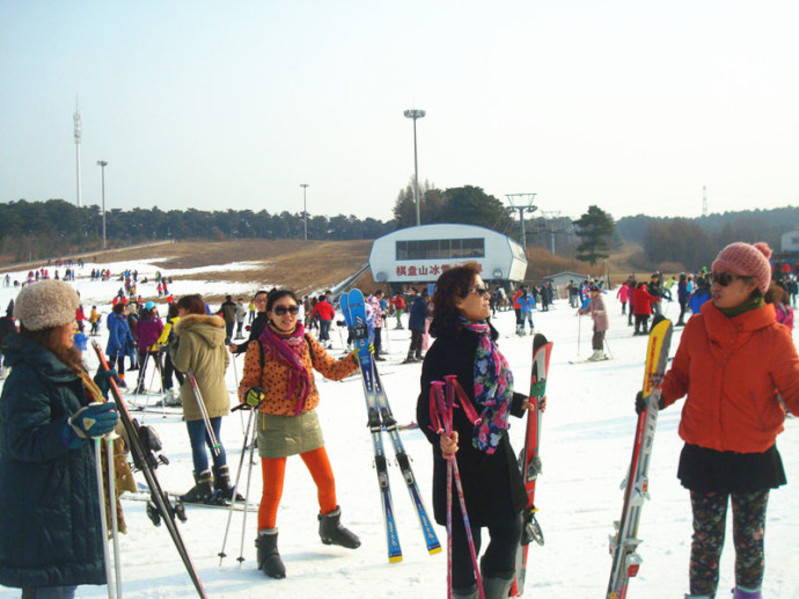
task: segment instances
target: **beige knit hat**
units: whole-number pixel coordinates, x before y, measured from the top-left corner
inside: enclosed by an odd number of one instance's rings
[[[48,279],[24,286],[17,297],[14,309],[14,315],[27,330],[34,331],[69,324],[75,321],[76,311],[80,303],[79,296],[73,287],[67,283],[53,279]]]

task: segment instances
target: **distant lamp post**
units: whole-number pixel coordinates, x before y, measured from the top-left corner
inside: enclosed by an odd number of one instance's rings
[[[303,189],[303,205],[304,227],[304,240],[306,241],[308,240],[307,203],[307,189],[309,186],[309,184],[299,184]]]
[[[106,248],[106,220],[105,197],[104,172],[105,167],[108,165],[108,161],[100,160],[96,162],[101,168],[102,194],[102,249],[105,250]]]
[[[426,113],[424,110],[416,109],[404,110],[404,116],[413,120],[414,157],[414,170],[415,174],[414,179],[414,196],[416,220],[416,226],[420,226],[420,201],[419,196],[418,173],[417,144],[417,140],[416,123],[417,119],[425,117]]]

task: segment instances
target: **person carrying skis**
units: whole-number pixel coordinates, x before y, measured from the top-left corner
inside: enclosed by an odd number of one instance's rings
[[[593,328],[592,345],[593,353],[586,361],[599,361],[608,359],[604,352],[604,343],[606,332],[609,328],[609,320],[601,290],[597,285],[594,284],[589,288],[590,300],[587,306],[578,310],[578,316],[582,314],[590,314],[593,321]]]
[[[191,446],[195,484],[180,500],[191,503],[212,503],[227,499],[232,499],[234,490],[231,486],[225,451],[220,439],[222,417],[229,413],[230,399],[225,381],[225,374],[229,361],[224,342],[226,338],[225,321],[218,315],[207,315],[204,300],[198,293],[181,297],[177,302],[178,320],[173,327],[175,338],[169,349],[174,367],[181,372],[191,371],[195,378],[213,431],[218,443],[217,451],[212,451],[213,475],[208,467],[206,444],[211,445],[202,412],[190,381],[185,379],[180,389],[180,397]]]
[[[712,264],[711,299],[686,324],[671,368],[662,381],[661,410],[687,394],[678,431],[685,443],[679,461],[678,478],[690,492],[694,533],[692,539],[689,572],[690,599],[714,598],[719,580],[719,560],[723,546],[728,506],[731,502],[736,559],[734,599],[760,599],[764,568],[764,531],[769,491],[786,483],[782,461],[775,442],[786,416],[785,409],[799,416],[799,358],[789,330],[776,322],[773,306],[763,302],[772,275],[768,259],[772,252],[765,242],[753,245],[737,242],[724,247]]]
[[[106,583],[99,493],[95,471],[94,444],[90,441],[113,430],[118,419],[115,403],[105,401],[96,384],[91,380],[81,359],[81,353],[74,347],[75,315],[79,302],[78,294],[69,284],[52,279],[26,285],[17,297],[14,314],[20,321],[20,332],[12,334],[5,345],[6,357],[13,367],[0,396],[0,565],[0,585],[22,589],[22,597],[73,598],[77,585]]]
[[[266,309],[268,323],[258,340],[249,344],[246,351],[242,378],[238,388],[240,402],[260,411],[256,416],[257,444],[262,466],[263,490],[258,515],[258,534],[256,540],[258,569],[271,578],[285,578],[286,571],[278,550],[277,512],[282,494],[287,457],[299,454],[309,471],[317,487],[319,532],[322,542],[354,549],[360,546],[360,539],[340,523],[341,510],[337,502],[335,480],[325,447],[318,418],[315,410],[319,402],[319,393],[314,380],[313,369],[332,380],[340,380],[358,370],[357,354],[353,352],[338,360],[332,358],[298,321],[299,306],[295,293],[286,289],[276,289],[269,293]]]
[[[496,345],[498,334],[491,324],[487,290],[477,262],[450,268],[438,278],[433,299],[433,321],[430,328],[435,340],[425,357],[422,369],[421,388],[416,411],[419,428],[432,444],[434,463],[433,496],[435,519],[441,526],[447,522],[447,460],[456,459],[459,469],[476,552],[480,552],[482,528],[487,528],[491,540],[480,562],[486,599],[507,598],[514,576],[516,555],[522,532],[522,511],[527,503],[527,494],[507,432],[510,414],[521,417],[529,406],[528,396],[513,392],[513,376],[507,361]],[[454,410],[453,430],[450,436],[440,435],[431,428],[430,405],[430,390],[432,381],[443,381],[447,375],[454,375],[480,415],[482,421],[476,426],[468,420],[463,409]],[[458,504],[454,501],[452,521],[452,578],[453,596],[457,599],[477,599],[478,593],[469,544]]]

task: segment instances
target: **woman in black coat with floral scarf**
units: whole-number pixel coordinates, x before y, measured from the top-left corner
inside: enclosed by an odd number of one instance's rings
[[[522,511],[526,503],[526,491],[507,432],[510,413],[521,418],[529,405],[528,397],[513,392],[513,377],[506,360],[496,345],[497,332],[490,323],[489,293],[479,274],[480,268],[475,262],[447,270],[438,280],[433,301],[434,318],[429,331],[436,339],[425,357],[422,371],[421,390],[417,405],[417,419],[421,429],[433,446],[434,462],[433,501],[436,522],[446,524],[446,459],[455,456],[459,469],[476,551],[480,552],[482,527],[488,529],[490,541],[480,563],[486,599],[507,597],[514,575],[515,557],[522,530]],[[467,419],[463,409],[455,409],[452,434],[439,436],[431,426],[429,406],[431,381],[444,381],[446,375],[454,375],[481,417],[481,423],[474,425]],[[453,597],[475,599],[478,595],[466,533],[458,502],[453,501],[453,557]]]

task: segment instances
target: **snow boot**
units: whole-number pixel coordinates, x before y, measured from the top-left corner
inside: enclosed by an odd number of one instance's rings
[[[359,539],[356,535],[340,524],[341,509],[338,505],[335,510],[325,515],[318,514],[319,526],[319,534],[323,543],[329,545],[333,544],[342,546],[346,548],[354,549],[359,547],[361,543]]]
[[[482,579],[485,599],[503,599],[508,598],[513,581],[513,577],[512,574],[510,578],[494,577],[486,577]]]
[[[164,397],[164,405],[167,407],[181,407],[182,404],[179,393],[174,389],[169,389]]]
[[[180,496],[180,500],[185,503],[193,503],[208,504],[213,502],[214,492],[212,485],[212,476],[210,470],[205,470],[202,472],[194,475],[196,485],[184,495]]]
[[[740,587],[736,587],[733,592],[733,599],[762,599],[762,594],[760,590],[755,591],[745,590]]]
[[[601,349],[599,350],[594,350],[593,354],[586,360],[588,361],[601,361],[606,359],[606,357]]]
[[[234,496],[235,488],[230,486],[230,478],[229,469],[227,465],[218,468],[214,467],[214,488],[220,498],[228,501],[232,501]],[[238,503],[245,503],[245,498],[238,493],[235,493],[235,501]]]
[[[117,374],[118,379],[118,386],[121,388],[127,388],[127,386],[125,382],[125,375],[126,374],[122,373],[121,374]]]
[[[281,579],[286,577],[286,570],[277,548],[278,528],[260,530],[255,543],[257,550],[257,557],[258,569],[271,578]]]
[[[469,587],[461,588],[452,588],[452,599],[478,599],[479,595],[478,590],[476,584],[474,584]]]

